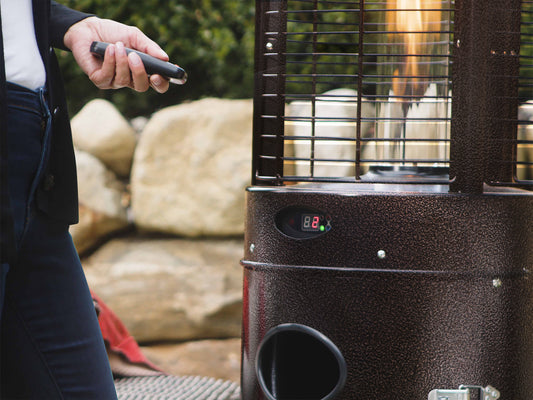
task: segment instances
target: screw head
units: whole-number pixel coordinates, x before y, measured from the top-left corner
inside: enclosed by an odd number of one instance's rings
[[[500,278],[497,278],[493,279],[492,283],[494,288],[500,288],[503,284],[503,283]]]
[[[386,254],[385,250],[379,250],[377,253],[378,258],[381,259],[385,259],[387,255]]]
[[[268,51],[272,51],[274,47],[273,43],[269,42],[266,44],[266,48]]]
[[[251,243],[249,249],[251,253],[253,253],[255,249],[255,244]]]

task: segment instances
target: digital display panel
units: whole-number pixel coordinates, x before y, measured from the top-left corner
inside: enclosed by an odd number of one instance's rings
[[[323,218],[321,215],[315,214],[302,214],[301,223],[301,230],[307,232],[318,232],[320,231],[321,223],[320,223]]]
[[[275,219],[278,230],[288,236],[297,239],[309,239],[321,236],[322,235],[332,230],[332,216],[326,213],[306,207],[290,206],[278,212]]]

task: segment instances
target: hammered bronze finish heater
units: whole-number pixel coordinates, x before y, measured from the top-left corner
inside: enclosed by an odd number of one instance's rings
[[[509,0],[256,0],[256,90],[254,104],[253,179],[247,194],[245,246],[242,369],[242,400],[482,400],[533,400],[533,216],[533,1]]]

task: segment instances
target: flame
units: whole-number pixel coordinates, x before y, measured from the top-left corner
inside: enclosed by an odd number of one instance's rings
[[[442,0],[387,0],[387,29],[389,33],[389,43],[395,44],[399,66],[393,72],[392,84],[394,95],[409,96],[416,99],[422,97],[430,83],[430,68],[429,59],[426,55],[432,54],[435,43],[439,41],[442,17]]]

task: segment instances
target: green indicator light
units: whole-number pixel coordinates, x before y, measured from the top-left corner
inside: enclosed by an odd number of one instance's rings
[[[325,226],[321,225],[320,227],[320,231],[322,232],[325,231]]]

